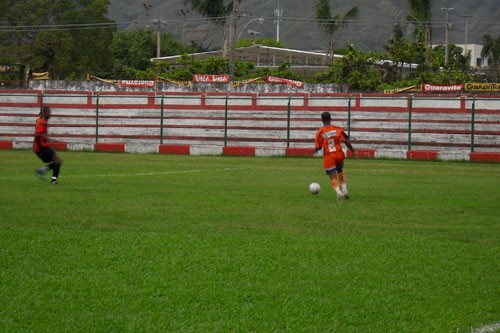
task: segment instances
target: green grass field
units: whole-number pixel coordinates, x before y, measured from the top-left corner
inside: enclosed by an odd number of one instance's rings
[[[60,152],[63,163],[59,185],[52,186],[35,178],[34,170],[42,164],[31,151],[0,151],[0,332],[7,332],[444,332],[469,332],[500,322],[500,164],[372,160],[347,160],[346,169],[351,197],[350,201],[337,203],[318,158],[250,158]],[[314,196],[308,193],[308,184],[314,181],[322,184],[321,194]]]

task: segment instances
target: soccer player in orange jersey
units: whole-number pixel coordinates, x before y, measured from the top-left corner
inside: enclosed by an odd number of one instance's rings
[[[60,158],[52,148],[48,146],[47,142],[51,141],[48,136],[47,130],[48,126],[47,122],[51,115],[51,111],[49,107],[44,107],[40,113],[40,117],[36,121],[35,132],[33,146],[33,150],[40,159],[48,165],[35,170],[40,179],[45,179],[45,173],[49,170],[53,170],[51,182],[52,185],[56,185],[58,182],[59,173],[62,162]]]
[[[355,157],[355,151],[350,141],[349,137],[341,127],[338,127],[331,124],[331,116],[329,112],[323,112],[321,118],[322,118],[323,126],[317,132],[315,138],[315,153],[323,148],[323,162],[324,170],[329,177],[333,188],[337,195],[337,200],[340,201],[343,199],[349,199],[349,193],[347,189],[347,185],[343,169],[344,165],[345,154],[342,149],[341,143],[344,143]]]

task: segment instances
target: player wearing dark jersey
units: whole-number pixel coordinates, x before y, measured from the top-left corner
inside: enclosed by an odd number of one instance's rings
[[[36,170],[37,175],[43,180],[45,177],[45,173],[49,170],[53,171],[51,182],[52,185],[57,185],[59,174],[62,161],[53,149],[47,144],[50,140],[48,136],[48,120],[51,115],[51,111],[49,107],[44,107],[40,113],[40,117],[36,121],[34,139],[33,146],[33,150],[38,157],[47,165]]]

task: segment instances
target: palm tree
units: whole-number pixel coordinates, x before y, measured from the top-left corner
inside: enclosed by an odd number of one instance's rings
[[[418,36],[420,35],[423,36],[424,42],[427,47],[431,47],[431,38],[432,34],[431,21],[431,16],[432,0],[407,0],[409,11],[407,16],[407,20],[415,24],[415,35]]]
[[[484,45],[481,52],[481,56],[488,59],[488,68],[487,75],[488,79],[493,82],[497,82],[500,78],[500,35],[495,38],[488,34],[483,36],[483,41]]]
[[[327,59],[330,62],[333,58],[334,38],[335,32],[344,27],[348,25],[350,19],[351,20],[356,19],[359,15],[358,7],[356,6],[352,7],[342,18],[338,16],[332,16],[331,11],[330,4],[330,0],[316,0],[315,3],[316,18],[318,19],[320,27],[328,37]]]
[[[487,34],[483,36],[483,44],[484,44],[483,48],[481,52],[481,56],[488,59],[488,61],[489,65],[500,64],[500,36],[497,36],[496,40],[495,38],[488,34]]]
[[[184,5],[191,4],[192,9],[200,14],[205,17],[208,17],[214,24],[218,26],[222,29],[223,39],[223,51],[224,57],[227,53],[228,45],[228,38],[225,27],[227,19],[231,12],[233,7],[233,0],[183,0]]]

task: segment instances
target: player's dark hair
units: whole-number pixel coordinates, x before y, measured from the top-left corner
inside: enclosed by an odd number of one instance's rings
[[[323,112],[321,116],[322,122],[330,122],[331,120],[331,116],[329,112]]]

